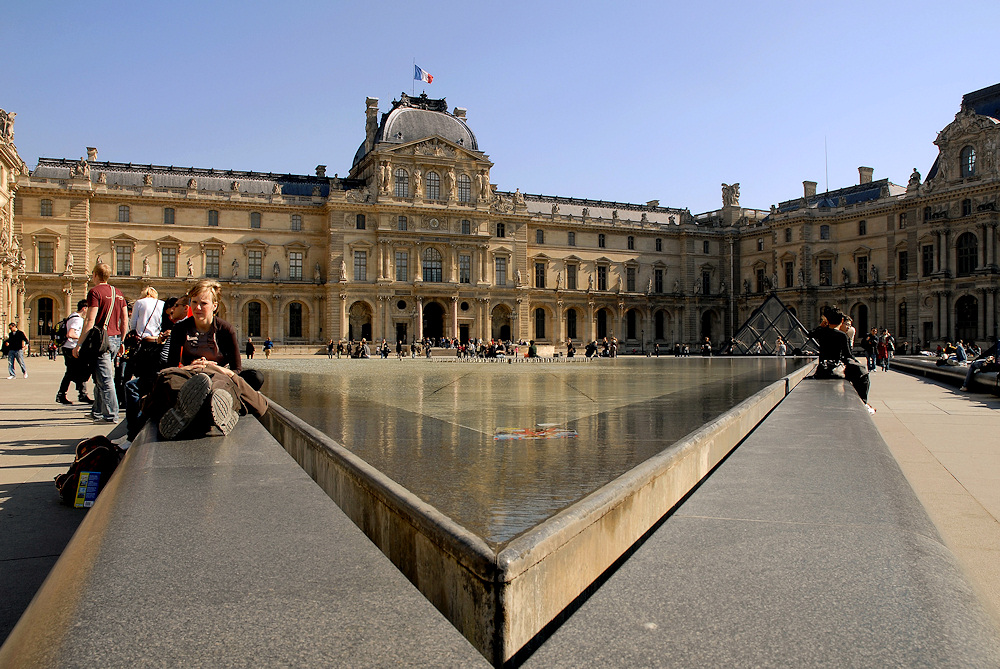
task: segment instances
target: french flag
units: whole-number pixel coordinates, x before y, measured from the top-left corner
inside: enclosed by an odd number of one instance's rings
[[[415,69],[414,74],[414,80],[417,80],[428,83],[432,83],[434,78],[431,74],[417,66],[414,65]]]

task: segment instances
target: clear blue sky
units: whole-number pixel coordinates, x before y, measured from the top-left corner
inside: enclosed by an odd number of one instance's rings
[[[0,108],[17,113],[15,143],[31,169],[39,156],[80,158],[88,145],[99,147],[99,160],[311,174],[318,163],[344,177],[364,133],[365,96],[379,97],[382,112],[401,91],[411,92],[413,61],[435,76],[435,83],[414,89],[465,108],[482,150],[496,163],[491,176],[500,189],[641,203],[652,199],[697,213],[721,206],[720,183],[741,183],[741,205],[762,208],[801,195],[801,181],[812,180],[832,189],[857,184],[859,165],[874,167],[876,176],[904,185],[913,166],[925,176],[937,153],[933,140],[959,109],[961,94],[1000,82],[994,57],[1000,2],[663,2],[333,2],[47,2],[8,0],[0,10]]]

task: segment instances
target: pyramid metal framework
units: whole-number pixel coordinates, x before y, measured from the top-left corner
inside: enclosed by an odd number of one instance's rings
[[[771,294],[749,317],[738,330],[731,344],[729,352],[734,355],[773,355],[776,351],[776,342],[779,336],[786,342],[788,354],[816,355],[818,350],[816,343],[808,337],[808,331],[801,323],[794,314],[775,294]]]

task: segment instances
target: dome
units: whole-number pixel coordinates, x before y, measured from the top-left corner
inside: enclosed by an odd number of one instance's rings
[[[393,102],[393,108],[383,116],[375,137],[375,145],[383,144],[394,145],[409,143],[430,137],[437,136],[472,151],[478,151],[478,144],[474,134],[469,128],[463,119],[448,112],[445,99],[436,100],[427,98],[425,94],[419,97],[412,97],[402,94],[400,100]],[[366,154],[363,142],[355,155],[353,165],[357,165]]]

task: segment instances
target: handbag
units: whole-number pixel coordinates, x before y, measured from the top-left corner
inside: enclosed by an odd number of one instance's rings
[[[111,286],[111,303],[107,312],[106,316],[102,325],[96,324],[89,330],[84,338],[79,344],[79,358],[87,362],[93,362],[102,354],[108,351],[110,347],[107,331],[114,308],[116,299],[116,294],[115,289]]]

